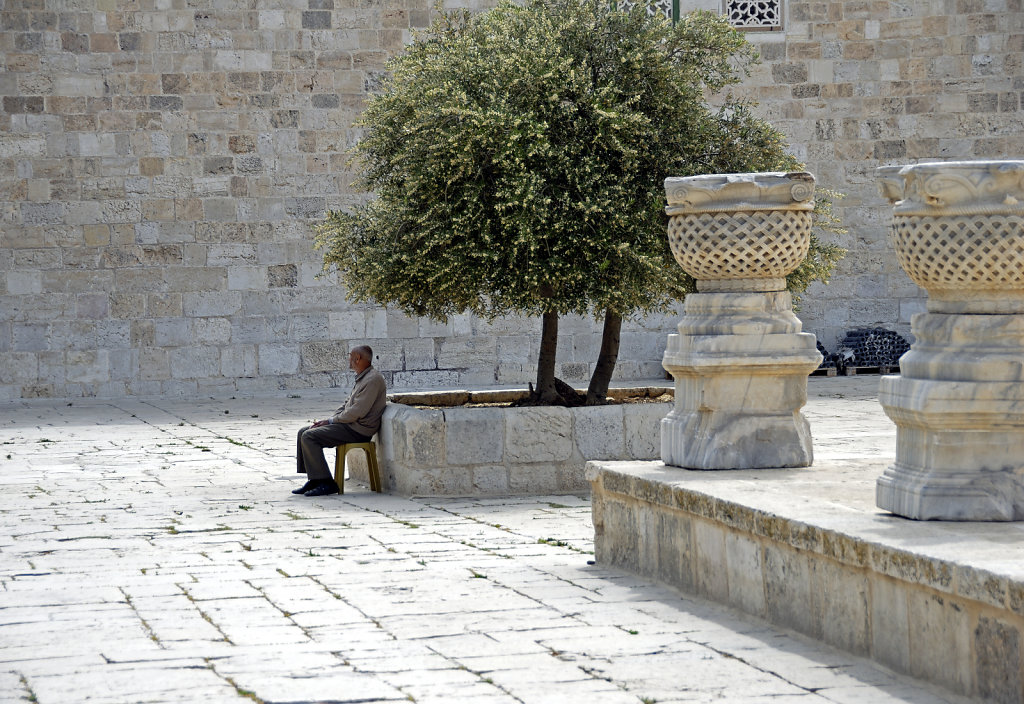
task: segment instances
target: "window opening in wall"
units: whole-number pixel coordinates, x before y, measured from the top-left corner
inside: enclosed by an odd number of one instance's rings
[[[618,0],[615,5],[621,9],[628,12],[638,5],[646,5],[648,14],[651,15],[661,15],[674,22],[678,19],[680,14],[679,7],[679,0]]]
[[[777,30],[782,28],[782,0],[725,0],[725,13],[730,24],[737,29]]]

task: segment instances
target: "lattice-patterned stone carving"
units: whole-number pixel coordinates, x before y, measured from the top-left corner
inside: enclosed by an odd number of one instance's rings
[[[895,204],[890,238],[901,265],[911,279],[929,292],[929,310],[935,312],[966,313],[987,313],[1024,312],[1024,161],[922,163],[896,172],[889,166],[880,173],[883,195]]]
[[[806,256],[809,247],[813,204],[813,177],[803,172],[718,175],[666,180],[670,220],[668,229],[670,245],[676,260],[687,273],[697,279],[699,291],[758,290],[784,290],[784,277],[796,269]]]
[[[911,278],[928,291],[928,312],[915,315],[910,326],[915,340],[900,362],[902,375],[881,378],[879,400],[898,428],[896,460],[877,481],[876,500],[878,507],[909,518],[955,520],[1024,520],[1024,478],[1020,473],[1024,449],[1024,283],[1024,161],[937,162],[879,169],[882,195],[894,204],[891,240],[901,264]]]
[[[795,269],[806,255],[809,245],[814,178],[808,173],[761,173],[704,176],[666,180],[671,247],[679,264],[697,280],[699,293],[687,295],[677,334],[670,335],[662,364],[676,379],[675,409],[661,422],[662,459],[666,464],[698,469],[787,467],[806,466],[812,461],[810,428],[799,409],[806,403],[807,375],[822,362],[814,335],[801,332],[801,324],[792,311],[790,294],[785,289],[785,275]]]
[[[900,264],[913,280],[924,288],[968,288],[980,283],[989,288],[1006,290],[1024,287],[1024,216],[987,215],[983,216],[904,216],[892,224],[893,243],[899,257]]]
[[[777,29],[782,27],[782,0],[726,0],[725,7],[728,20],[732,26],[741,29]]]
[[[682,268],[696,278],[706,280],[783,278],[797,267],[807,255],[812,218],[806,211],[757,211],[729,213],[707,213],[683,214],[670,218],[669,239],[674,256]]]

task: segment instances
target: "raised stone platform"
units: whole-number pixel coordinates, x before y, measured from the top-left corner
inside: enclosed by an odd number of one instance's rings
[[[655,578],[690,593],[709,598],[969,696],[1001,702],[1021,702],[1024,682],[1021,641],[1024,630],[1024,523],[919,522],[893,516],[875,507],[875,482],[895,456],[895,427],[886,419],[875,397],[878,377],[845,380],[812,378],[806,412],[814,434],[816,462],[811,468],[732,471],[687,471],[655,462],[590,462],[597,561]]]

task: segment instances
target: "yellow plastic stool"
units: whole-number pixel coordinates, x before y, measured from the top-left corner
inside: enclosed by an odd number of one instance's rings
[[[336,450],[335,481],[339,489],[339,493],[344,494],[344,482],[345,456],[349,450],[358,449],[365,451],[368,462],[368,469],[371,491],[381,493],[382,489],[377,459],[375,443],[371,441],[358,443],[347,443],[338,445]]]

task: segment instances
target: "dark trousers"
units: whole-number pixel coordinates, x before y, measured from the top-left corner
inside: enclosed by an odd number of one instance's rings
[[[303,427],[298,433],[297,442],[297,473],[306,473],[310,480],[332,479],[332,474],[324,455],[324,448],[332,447],[349,442],[369,442],[373,436],[366,436],[352,428],[351,424],[339,423],[334,423],[314,428],[310,426]]]

